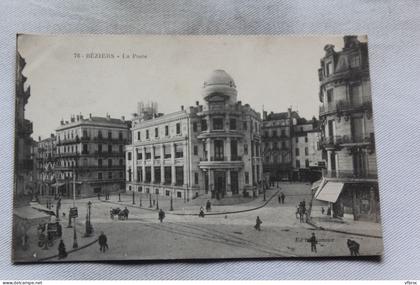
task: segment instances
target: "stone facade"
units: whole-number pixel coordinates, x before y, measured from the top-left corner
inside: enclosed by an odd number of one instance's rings
[[[376,159],[370,85],[369,66],[367,44],[359,41],[356,36],[345,36],[344,41],[344,47],[342,51],[336,52],[333,45],[325,45],[325,56],[321,60],[321,67],[318,72],[320,83],[319,99],[321,103],[319,116],[322,123],[322,137],[321,144],[327,153],[327,160],[328,170],[323,174],[326,180],[340,181],[344,183],[344,188],[333,208],[337,216],[346,213],[352,213],[355,219],[365,219],[379,221],[379,206]]]
[[[257,195],[262,186],[262,172],[260,126],[261,122],[260,114],[256,112],[248,105],[243,105],[237,98],[236,86],[231,76],[222,70],[215,70],[203,84],[203,98],[205,103],[201,105],[197,102],[186,110],[182,107],[180,111],[165,115],[157,113],[140,112],[133,118],[131,131],[133,139],[132,145],[126,147],[127,167],[126,165],[127,183],[126,190],[170,196],[187,200],[200,196],[219,199],[230,196],[239,195],[250,196]]]
[[[90,115],[84,119],[82,115],[72,116],[70,122],[61,121],[61,125],[56,130],[57,159],[55,167],[55,176],[56,182],[53,186],[60,194],[69,197],[73,195],[73,187],[76,186],[75,193],[77,197],[83,197],[95,195],[99,193],[106,193],[117,192],[124,189],[125,178],[124,175],[125,164],[124,153],[124,147],[130,140],[130,135],[129,131],[130,123],[123,119],[114,119],[107,115],[106,117],[95,117]]]
[[[15,189],[15,198],[19,198],[22,196],[33,194],[34,188],[32,179],[33,163],[31,156],[31,148],[33,141],[31,135],[33,132],[33,126],[31,121],[25,119],[25,107],[30,96],[30,87],[25,88],[25,83],[27,79],[22,73],[23,70],[26,64],[25,59],[17,52],[16,59],[16,83],[15,90],[16,94],[15,99],[15,149],[14,153],[15,157],[14,173]]]
[[[33,177],[36,182],[36,192],[38,196],[53,195],[54,191],[51,185],[55,183],[54,171],[57,158],[57,154],[56,137],[52,133],[50,137],[42,140],[40,137],[38,142],[34,142],[32,151],[34,163]]]

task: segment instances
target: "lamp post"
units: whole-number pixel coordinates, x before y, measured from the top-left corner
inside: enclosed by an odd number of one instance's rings
[[[170,211],[173,211],[174,210],[173,205],[173,194],[171,190],[170,204]]]
[[[156,210],[160,209],[159,208],[158,197],[159,194],[156,193]]]
[[[151,194],[149,191],[149,201],[150,205],[149,203],[149,208],[152,208],[152,203]]]
[[[135,193],[133,189],[132,198],[132,203],[134,206],[135,202]]]
[[[78,248],[77,236],[76,227],[76,215],[74,215],[73,218],[74,219],[73,222],[74,226],[73,227],[73,249]],[[77,209],[75,205],[75,198],[76,194],[75,190],[76,184],[75,178],[76,180],[75,174],[75,170],[73,173],[73,208],[75,208]]]
[[[118,202],[121,202],[121,193],[118,193]]]
[[[91,208],[92,202],[90,201],[88,201],[87,206],[88,206],[87,211],[86,218],[85,233],[85,237],[90,237],[93,232],[93,228],[91,224]]]
[[[140,193],[139,196],[139,207],[142,207],[142,193]]]

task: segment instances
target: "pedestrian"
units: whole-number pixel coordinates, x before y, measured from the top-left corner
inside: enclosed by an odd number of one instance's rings
[[[158,214],[158,218],[160,221],[162,223],[165,217],[165,212],[161,209],[160,209]]]
[[[315,233],[312,233],[312,236],[307,240],[310,244],[311,242],[311,252],[313,252],[317,253],[317,251],[316,244],[318,243],[316,238]]]
[[[299,219],[300,205],[297,205],[296,210],[295,216],[296,214],[296,219]]]
[[[67,253],[66,250],[65,245],[62,239],[61,238],[58,248],[58,255],[59,259],[62,259],[67,257]]]
[[[97,193],[98,200],[100,200],[100,192]]]
[[[347,245],[350,251],[350,255],[353,256],[357,256],[361,255],[359,253],[360,244],[353,240],[349,239],[347,239]]]
[[[321,212],[323,216],[325,212],[325,211],[324,207],[321,207]]]
[[[205,218],[203,217],[205,216],[203,207],[201,205],[199,213],[199,217]]]
[[[257,215],[256,224],[254,227],[256,230],[261,231],[261,226],[262,222],[260,218],[259,219],[259,215],[258,217]]]
[[[108,248],[107,242],[107,238],[103,231],[102,231],[100,235],[98,240],[100,247],[100,251],[104,253]]]
[[[279,195],[278,198],[278,203],[281,204],[281,195]]]
[[[284,204],[285,196],[285,195],[282,191],[281,196],[281,200],[282,204]]]
[[[206,205],[206,211],[209,212],[211,211],[211,204],[210,200],[207,200]]]
[[[327,209],[327,216],[331,216],[331,208],[330,205]]]
[[[128,219],[129,211],[127,207],[125,207],[124,212],[124,216],[126,220]]]

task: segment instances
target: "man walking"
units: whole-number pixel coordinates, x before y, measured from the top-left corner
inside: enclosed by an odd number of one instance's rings
[[[158,214],[158,218],[160,221],[162,223],[165,217],[165,212],[161,209],[160,209]]]
[[[107,242],[107,238],[105,234],[103,233],[105,232],[101,232],[101,233],[98,240],[100,247],[100,251],[104,253],[108,247]]]
[[[58,255],[59,259],[62,259],[67,257],[67,254],[66,249],[63,241],[61,238],[58,248]]]
[[[312,233],[312,236],[307,240],[310,244],[311,242],[311,252],[313,252],[317,253],[317,247],[316,249],[317,240],[315,234],[316,233]]]
[[[281,194],[281,203],[284,204],[285,196],[283,192]]]
[[[256,224],[254,227],[256,230],[261,231],[261,226],[262,222],[260,218],[259,219],[259,215],[258,217],[257,215]]]
[[[351,256],[357,256],[361,255],[359,253],[360,244],[353,240],[349,239],[347,241],[347,245],[350,251]]]

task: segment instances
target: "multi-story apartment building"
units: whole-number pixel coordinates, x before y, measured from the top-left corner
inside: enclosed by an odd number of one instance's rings
[[[25,106],[27,103],[30,96],[30,86],[25,89],[25,83],[27,79],[22,73],[23,70],[26,64],[25,60],[17,51],[16,62],[17,67],[16,69],[16,73],[15,119],[15,149],[14,153],[15,157],[14,173],[15,187],[15,198],[18,198],[24,195],[32,194],[34,190],[33,187],[33,182],[31,181],[33,166],[33,161],[31,158],[31,146],[33,142],[31,135],[33,132],[33,126],[31,121],[25,119]]]
[[[54,190],[52,186],[55,182],[55,178],[54,174],[55,168],[55,164],[57,159],[56,138],[54,134],[51,134],[51,136],[45,139],[39,138],[38,142],[34,142],[33,149],[34,168],[33,173],[34,181],[36,182],[37,194],[41,196],[50,195],[54,195]]]
[[[108,115],[105,117],[97,117],[90,115],[87,119],[80,115],[72,116],[70,121],[61,121],[61,125],[56,130],[57,159],[55,169],[55,175],[56,183],[52,186],[62,195],[71,197],[75,184],[75,192],[77,197],[81,197],[90,196],[99,193],[114,192],[125,189],[124,171],[125,167],[124,146],[130,141],[130,135],[129,131],[130,123],[123,118],[119,119],[112,118]]]
[[[294,131],[293,126],[297,124],[297,120],[299,117],[298,113],[290,108],[289,107],[288,112],[274,113],[272,112],[268,114],[264,111],[263,116],[262,129],[263,151],[263,166],[265,175],[267,175],[271,181],[291,180],[293,177],[293,133]]]
[[[322,123],[322,146],[327,152],[327,160],[328,170],[324,174],[324,184],[320,186],[314,198],[330,202],[335,216],[340,216],[346,213],[353,214],[355,220],[364,219],[377,221],[379,217],[379,206],[376,159],[370,85],[369,66],[367,44],[358,40],[356,36],[344,36],[344,49],[337,52],[332,45],[325,45],[325,55],[321,60],[321,67],[319,71],[320,88],[319,99],[321,103],[319,116]]]
[[[158,113],[152,108],[142,108],[132,120],[132,145],[126,147],[126,157],[127,191],[136,191],[176,197],[188,200],[197,196],[202,196],[210,198],[221,198],[234,195],[243,195],[248,196],[257,195],[262,183],[262,164],[260,154],[261,141],[260,136],[260,114],[256,112],[247,104],[243,105],[237,98],[236,86],[231,76],[222,70],[215,70],[204,83],[203,92],[204,106],[197,103],[186,110],[182,106],[180,111],[164,115]]]
[[[318,125],[319,122],[314,118],[309,121],[303,118],[299,118],[296,125],[293,126],[293,137],[292,141],[293,149],[293,180],[312,181],[316,181],[322,176],[321,171],[326,165],[325,156],[323,156],[323,152],[320,147],[319,143],[321,139],[321,132]]]

